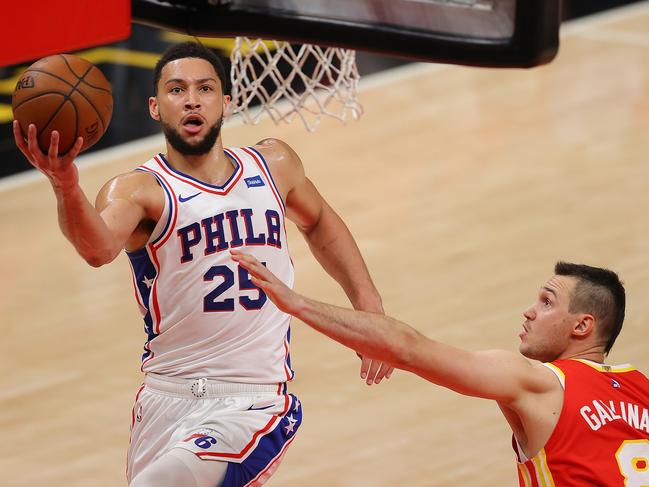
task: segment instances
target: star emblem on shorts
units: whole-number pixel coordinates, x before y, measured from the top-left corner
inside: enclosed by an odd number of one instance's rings
[[[300,403],[299,399],[295,398],[295,405],[293,411],[295,412],[299,411],[300,405],[301,407],[301,401]]]
[[[147,288],[151,288],[151,287],[153,284],[154,280],[153,278],[149,279],[146,275],[142,281],[147,287]]]
[[[285,418],[288,420],[289,424],[283,428],[286,430],[286,434],[288,435],[292,433],[294,433],[294,429],[297,422],[298,421],[292,417],[294,416],[290,415]]]

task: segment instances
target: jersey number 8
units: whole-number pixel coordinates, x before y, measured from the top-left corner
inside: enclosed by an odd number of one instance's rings
[[[625,481],[624,485],[628,487],[649,487],[649,440],[643,439],[639,440],[627,440],[623,442],[616,452],[616,458],[620,471],[624,477]]]

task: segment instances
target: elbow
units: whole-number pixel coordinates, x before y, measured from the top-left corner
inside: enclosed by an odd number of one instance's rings
[[[116,257],[118,253],[101,252],[96,251],[94,252],[81,255],[90,267],[98,268],[113,261]]]
[[[92,257],[86,257],[85,259],[86,261],[91,267],[98,268],[109,262],[102,259],[100,259]]]

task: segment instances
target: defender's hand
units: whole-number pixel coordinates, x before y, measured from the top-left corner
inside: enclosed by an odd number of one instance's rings
[[[367,385],[378,384],[384,379],[382,378],[389,379],[393,372],[394,368],[382,362],[374,360],[364,357],[357,353],[358,356],[362,361],[360,373],[360,377],[365,380]]]
[[[288,287],[254,257],[239,250],[230,250],[232,259],[248,271],[251,277],[253,284],[264,291],[267,296],[271,299],[279,309],[287,313],[294,315],[299,308],[300,302],[300,296]]]

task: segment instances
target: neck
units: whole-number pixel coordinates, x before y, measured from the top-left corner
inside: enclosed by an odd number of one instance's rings
[[[221,141],[219,137],[213,147],[208,153],[200,155],[186,155],[179,152],[168,143],[166,144],[167,152],[166,157],[169,163],[176,169],[184,173],[209,184],[220,185],[228,179],[234,170],[234,166],[231,160],[224,152]]]
[[[567,351],[560,355],[557,359],[580,359],[589,360],[593,362],[600,363],[604,363],[606,355],[603,346],[599,345],[594,345],[594,346],[576,351]]]

